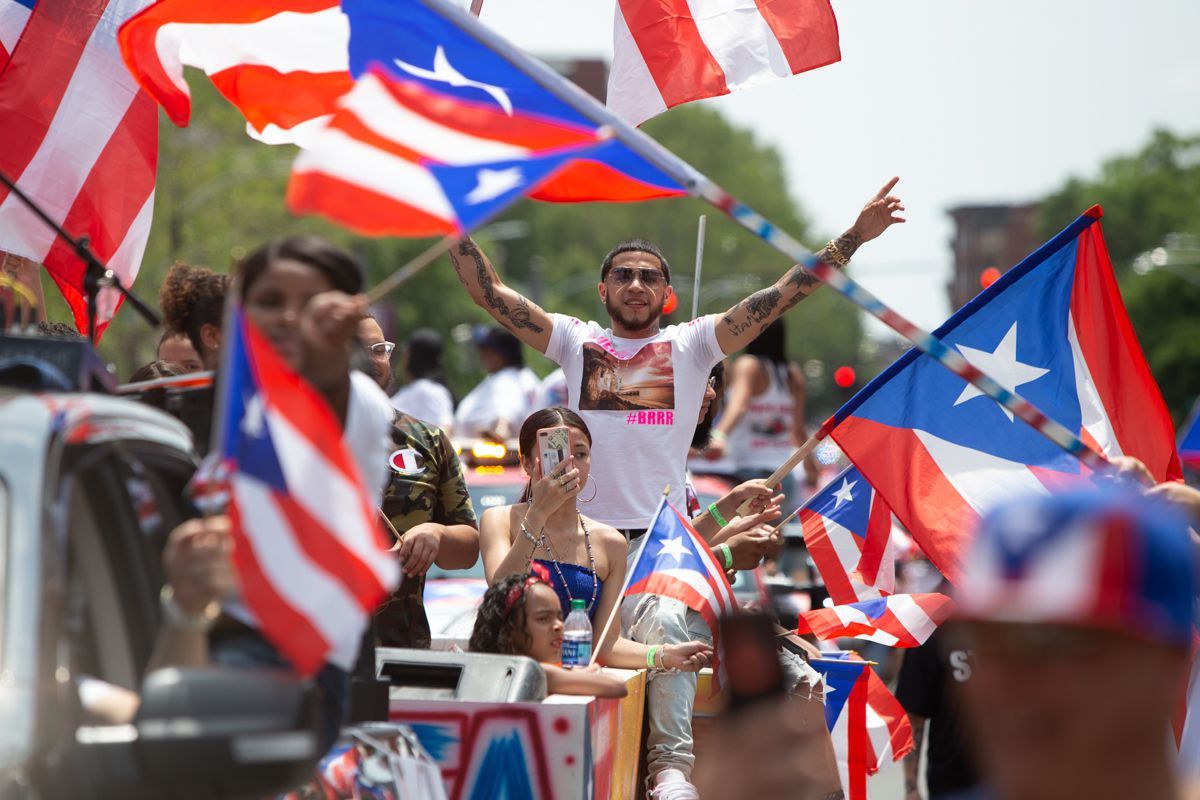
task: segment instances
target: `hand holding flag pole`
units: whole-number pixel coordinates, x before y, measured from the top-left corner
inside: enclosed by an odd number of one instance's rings
[[[1108,471],[1111,467],[1106,459],[1069,430],[968,362],[962,355],[902,316],[848,276],[825,263],[799,242],[648,136],[603,106],[576,86],[446,0],[418,0],[421,4],[446,18],[453,19],[460,28],[519,68],[540,85],[581,114],[611,131],[612,136],[685,187],[690,194],[706,201],[783,254],[804,267],[832,288],[899,333],[959,377],[972,384],[1056,444],[1096,471]],[[894,184],[894,180],[883,188],[878,196],[883,197]]]
[[[773,489],[805,459],[828,434],[824,427],[811,436],[789,456],[790,457],[766,479],[765,484],[768,488]],[[737,515],[744,516],[751,512],[751,501],[747,499],[737,510]]]

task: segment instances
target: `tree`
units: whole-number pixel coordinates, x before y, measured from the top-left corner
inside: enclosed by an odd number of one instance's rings
[[[1200,233],[1200,136],[1183,137],[1158,129],[1145,147],[1135,154],[1113,157],[1102,164],[1095,179],[1072,178],[1043,201],[1039,214],[1041,233],[1047,239],[1085,209],[1096,203],[1103,205],[1105,236],[1124,300],[1146,358],[1177,424],[1183,421],[1200,388],[1200,287],[1178,275],[1157,271],[1141,276],[1132,270],[1133,260],[1140,254],[1162,245],[1170,233]],[[1200,263],[1180,266],[1200,279]]]

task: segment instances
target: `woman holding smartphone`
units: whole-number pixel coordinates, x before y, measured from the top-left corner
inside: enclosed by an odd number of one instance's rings
[[[589,485],[591,436],[584,421],[570,409],[556,407],[539,410],[526,419],[518,435],[522,465],[530,479],[522,503],[485,510],[480,522],[480,545],[486,578],[491,585],[510,575],[529,573],[531,562],[543,565],[552,577],[550,583],[559,597],[564,618],[570,610],[570,600],[582,600],[595,629],[603,626],[620,600],[625,575],[627,544],[623,534],[584,515],[578,507],[596,494]],[[712,647],[699,641],[651,647],[618,636],[618,626],[611,626],[604,642],[593,642],[599,662],[607,666],[636,669],[651,665],[656,668],[697,671],[708,663]],[[564,427],[566,435],[565,460],[543,474],[538,432],[550,452],[558,451]]]

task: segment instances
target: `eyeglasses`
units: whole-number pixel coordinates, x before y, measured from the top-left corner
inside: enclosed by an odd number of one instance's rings
[[[635,275],[643,285],[648,288],[655,288],[665,281],[665,276],[661,271],[648,268],[615,267],[610,270],[609,274],[618,285],[627,285],[633,282]]]
[[[382,341],[367,346],[367,348],[373,355],[380,356],[390,356],[393,352],[396,346],[394,342]]]

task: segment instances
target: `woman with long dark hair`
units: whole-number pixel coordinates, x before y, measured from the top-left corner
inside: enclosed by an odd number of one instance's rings
[[[569,612],[571,600],[583,600],[595,627],[596,637],[618,603],[625,575],[627,546],[624,535],[582,514],[577,505],[596,495],[588,485],[596,480],[590,476],[591,435],[585,422],[574,412],[561,406],[536,411],[525,420],[519,435],[521,462],[530,479],[524,499],[515,505],[487,509],[481,517],[480,544],[485,573],[490,585],[510,575],[528,573],[532,564],[546,568],[551,576],[550,584],[558,594],[564,618]],[[601,664],[627,668],[652,667],[696,671],[706,664],[712,647],[699,641],[653,648],[618,636],[619,624],[612,625],[604,641],[592,642]],[[569,457],[547,474],[543,473],[537,448],[538,430],[566,425],[569,433]]]

